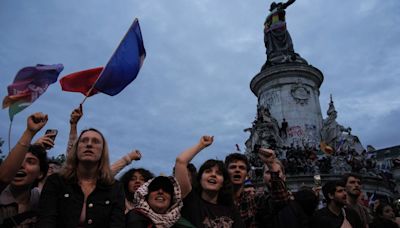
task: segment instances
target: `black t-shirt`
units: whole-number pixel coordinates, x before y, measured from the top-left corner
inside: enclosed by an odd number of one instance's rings
[[[327,228],[340,228],[344,220],[344,216],[342,212],[338,216],[331,212],[328,208],[329,207],[325,207],[315,212],[313,217],[312,220],[312,227],[314,228],[318,228],[322,227]],[[357,213],[353,210],[348,208],[345,208],[346,219],[348,220],[352,227],[353,228],[363,228],[362,223],[360,218]]]
[[[200,195],[193,190],[183,199],[184,205],[181,212],[182,216],[189,221],[196,227],[201,228],[240,228],[245,227],[241,219],[239,214],[234,207],[231,208],[226,206],[215,204],[210,203],[201,199]]]

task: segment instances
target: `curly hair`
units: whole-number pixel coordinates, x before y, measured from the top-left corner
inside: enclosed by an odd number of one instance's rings
[[[129,183],[133,175],[137,172],[141,175],[143,176],[145,182],[146,182],[154,177],[154,174],[149,171],[149,170],[142,168],[132,168],[126,172],[120,177],[120,181],[121,181],[123,185],[126,198],[130,201],[133,200],[134,196],[134,192],[130,192],[129,189]]]
[[[197,175],[197,184],[198,182],[197,190],[200,195],[203,190],[203,189],[201,185],[201,178],[204,172],[208,169],[210,169],[216,166],[218,170],[222,172],[223,178],[223,185],[221,189],[219,190],[217,203],[228,207],[232,207],[233,205],[233,190],[232,185],[230,181],[229,175],[226,169],[224,164],[222,160],[209,159],[202,164]]]

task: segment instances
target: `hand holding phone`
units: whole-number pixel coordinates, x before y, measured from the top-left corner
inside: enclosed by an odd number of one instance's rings
[[[49,135],[47,136],[49,137],[54,141],[58,133],[58,130],[56,129],[47,129],[45,133],[45,135]]]
[[[49,137],[52,141],[52,145],[48,143],[44,145],[46,150],[50,149],[54,146],[54,142],[56,137],[58,133],[58,130],[56,129],[47,129],[45,133],[45,136]]]

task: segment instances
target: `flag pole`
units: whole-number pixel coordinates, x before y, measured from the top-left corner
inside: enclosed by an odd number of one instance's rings
[[[80,104],[81,105],[85,104],[84,103],[87,99],[94,88],[96,84],[103,72],[105,68],[104,66],[101,72],[100,71],[99,78],[98,76],[95,82],[94,82],[92,86],[86,94],[84,99],[83,100]]]
[[[114,51],[111,57],[105,66],[100,73],[99,76],[93,84],[92,86],[86,94],[85,97],[81,103],[82,106],[83,104],[86,100],[94,88],[96,84],[101,77],[103,73],[104,70],[106,69],[112,58],[116,53],[116,52],[120,46],[122,41],[123,41],[129,32],[132,27],[135,23],[138,23],[138,19],[136,18],[135,17],[134,21],[125,34],[121,41],[117,47]],[[143,63],[144,62],[140,63],[143,64]]]
[[[11,151],[11,131],[13,120],[13,118],[10,122],[8,134],[8,144],[9,154]]]

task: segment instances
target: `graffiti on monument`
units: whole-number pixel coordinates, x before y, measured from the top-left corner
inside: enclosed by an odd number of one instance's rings
[[[306,145],[311,146],[315,145],[319,143],[319,141],[317,133],[317,129],[315,125],[309,124],[305,124],[305,126],[304,127],[298,126],[299,125],[289,127],[287,131],[288,138],[290,138],[290,143],[294,145],[304,146]]]
[[[280,91],[268,91],[270,92],[263,93],[260,97],[261,105],[269,109],[271,109],[271,106],[277,105],[281,103],[280,95]]]
[[[318,143],[318,136],[316,126],[311,124],[305,124],[305,133],[306,141],[310,144],[314,144]]]
[[[300,126],[292,126],[288,128],[288,136],[293,138],[294,137],[302,137],[304,134],[304,132]]]

